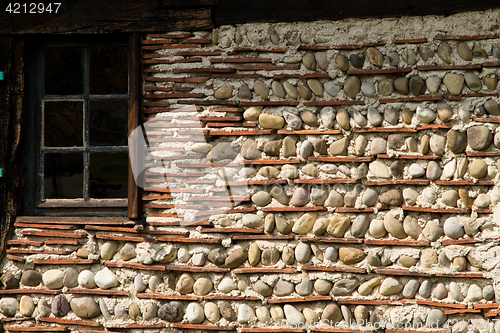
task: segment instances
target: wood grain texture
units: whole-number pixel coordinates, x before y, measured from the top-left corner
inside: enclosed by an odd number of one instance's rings
[[[68,331],[68,327],[56,326],[45,326],[42,325],[38,326],[23,327],[17,326],[7,326],[3,327],[4,331],[19,332],[64,332]]]
[[[31,199],[23,196],[25,188],[34,189],[34,184],[28,181],[26,166],[26,152],[27,148],[25,127],[27,120],[27,98],[25,77],[27,73],[25,58],[27,54],[24,39],[13,37],[1,37],[0,42],[0,62],[5,75],[5,79],[0,86],[0,109],[4,111],[0,113],[0,129],[2,133],[0,140],[0,161],[4,176],[0,182],[0,221],[0,257],[4,252],[7,239],[11,238],[13,231],[12,225],[22,206],[26,206],[28,210],[33,208]],[[2,13],[7,14],[3,9]]]
[[[142,99],[141,98],[142,79],[141,48],[141,34],[133,33],[129,39],[129,97],[129,117],[128,132],[129,134],[139,126],[140,126],[141,120]],[[128,189],[128,218],[137,220],[142,217],[142,188],[138,186],[135,180],[131,163],[137,159],[139,153],[134,145],[131,145],[129,151]]]
[[[205,29],[212,26],[211,9],[205,8],[200,8],[176,10],[170,10],[161,8],[158,1],[116,0],[103,1],[95,0],[75,0],[63,2],[57,14],[51,13],[32,15],[34,14],[18,14],[10,15],[2,9],[0,16],[3,23],[0,27],[0,34],[39,34],[62,33],[82,34],[97,33],[130,32],[180,31],[184,30]]]

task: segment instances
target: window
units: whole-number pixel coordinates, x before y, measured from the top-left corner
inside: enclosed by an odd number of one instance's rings
[[[74,207],[127,207],[129,168],[127,140],[129,125],[129,52],[128,42],[115,38],[90,38],[91,42],[80,42],[76,36],[68,39],[45,43],[38,46],[35,51],[34,68],[33,120],[35,130],[33,135],[34,177],[35,194],[33,198],[35,208]]]

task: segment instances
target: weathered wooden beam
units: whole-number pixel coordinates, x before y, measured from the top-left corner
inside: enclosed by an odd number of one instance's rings
[[[162,8],[159,1],[141,0],[76,0],[72,1],[63,1],[57,13],[31,14],[27,13],[11,14],[3,8],[0,12],[0,34],[76,34],[129,32],[148,32],[190,30],[201,30],[209,28],[213,25],[211,9],[206,6],[198,6],[194,8],[172,9]]]
[[[140,98],[143,73],[141,63],[141,38],[140,34],[135,33],[130,36],[129,43],[129,85],[130,89],[129,104],[129,134],[137,128],[140,124],[142,104],[141,106],[142,99]],[[140,220],[142,216],[142,202],[141,198],[143,194],[143,190],[137,184],[134,177],[132,165],[132,160],[138,158],[138,147],[131,145],[129,148],[129,154],[130,158],[129,162],[128,189],[128,218]]]
[[[233,24],[251,22],[281,22],[327,20],[339,20],[349,18],[384,17],[390,17],[451,14],[471,10],[476,11],[500,7],[500,3],[496,0],[481,0],[473,2],[466,0],[444,0],[439,2],[432,0],[410,0],[406,1],[390,0],[379,2],[370,0],[340,1],[318,0],[313,2],[298,0],[288,0],[285,6],[282,0],[262,0],[244,4],[239,0],[216,0],[214,11],[215,25]]]
[[[0,42],[0,63],[5,74],[5,80],[1,81],[0,88],[0,129],[2,135],[0,139],[0,166],[3,170],[3,178],[0,178],[0,256],[3,255],[7,239],[11,238],[13,230],[12,225],[24,201],[22,197],[26,176],[26,142],[23,128],[26,121],[26,110],[25,77],[26,68],[25,63],[25,42],[19,38],[1,37]]]
[[[406,1],[388,0],[380,3],[369,0],[358,0],[354,2],[319,0],[313,3],[299,0],[288,0],[285,7],[280,0],[260,0],[244,4],[237,0],[196,0],[192,1],[172,0],[151,1],[147,0],[109,0],[105,1],[93,0],[76,0],[69,2],[63,2],[57,13],[31,14],[11,14],[2,9],[0,13],[0,34],[62,34],[127,32],[132,33],[189,30],[201,30],[225,24],[237,24],[255,22],[282,22],[328,20],[339,20],[349,18],[389,17],[450,14],[472,10],[476,11],[496,8],[500,7],[498,0],[481,0],[473,2],[466,0],[445,0],[437,2],[433,0],[410,0]]]

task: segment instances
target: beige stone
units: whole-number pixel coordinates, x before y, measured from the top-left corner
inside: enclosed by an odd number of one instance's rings
[[[261,251],[257,243],[252,243],[249,248],[248,253],[248,260],[250,265],[253,266],[257,265],[260,260],[261,255]]]
[[[231,86],[222,86],[215,91],[214,96],[217,99],[223,100],[228,99],[232,97],[233,87]]]
[[[337,54],[335,58],[336,66],[344,72],[348,70],[348,61],[346,57],[344,57],[341,53]]]
[[[461,92],[463,87],[464,81],[464,76],[459,74],[449,73],[447,73],[444,78],[443,81],[444,84],[450,93],[450,94],[455,95],[460,95]]]
[[[317,217],[318,213],[312,212],[310,213],[306,213],[299,218],[294,224],[292,228],[292,232],[300,235],[305,234],[312,230],[313,227]]]
[[[381,67],[383,63],[383,56],[381,52],[377,49],[374,47],[369,47],[367,50],[367,52],[368,58],[371,63],[372,64],[376,66]]]
[[[327,232],[331,235],[335,237],[343,237],[350,225],[350,218],[347,216],[334,216],[330,218],[330,220],[329,224],[327,228]]]
[[[349,138],[347,137],[343,137],[342,139],[335,141],[330,145],[329,149],[330,153],[334,156],[342,155],[346,155],[347,153],[347,149],[349,142]]]
[[[339,259],[344,263],[349,265],[357,263],[361,261],[366,257],[365,252],[361,250],[356,248],[346,247],[341,247],[338,252],[339,252]]]
[[[395,218],[391,212],[389,212],[385,214],[384,219],[384,226],[387,231],[394,237],[401,239],[403,239],[407,237],[407,235],[404,230],[402,222]]]
[[[284,123],[284,118],[280,116],[269,114],[260,114],[259,117],[259,123],[263,128],[274,129],[280,129],[283,127]]]
[[[346,79],[346,80],[344,84],[344,89],[348,97],[354,99],[360,91],[361,86],[361,82],[357,76],[351,76]]]
[[[438,258],[436,250],[435,250],[431,248],[427,248],[427,249],[422,250],[420,258],[420,263],[423,268],[430,268],[434,265],[438,263]]]

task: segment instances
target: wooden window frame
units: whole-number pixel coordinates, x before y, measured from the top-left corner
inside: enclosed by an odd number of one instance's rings
[[[142,189],[138,187],[133,176],[129,157],[128,194],[126,199],[115,199],[86,201],[76,200],[56,200],[52,199],[48,202],[41,203],[37,202],[38,181],[37,166],[39,155],[37,151],[40,147],[38,143],[41,134],[36,115],[37,110],[35,89],[36,79],[35,73],[36,57],[32,57],[28,71],[30,86],[28,94],[30,112],[27,128],[31,129],[28,133],[27,176],[24,192],[23,214],[30,215],[59,215],[82,216],[126,216],[131,219],[142,219]],[[129,90],[128,95],[129,112],[128,117],[128,134],[141,124],[140,112],[141,108],[142,71],[141,58],[141,34],[133,33],[128,36],[128,68],[129,72],[128,79]],[[27,45],[32,46],[26,49],[27,55],[31,55],[35,49],[39,47],[35,38],[33,44],[27,39]],[[87,41],[100,40],[101,36],[89,36]],[[129,148],[129,156],[134,155],[133,151]]]

